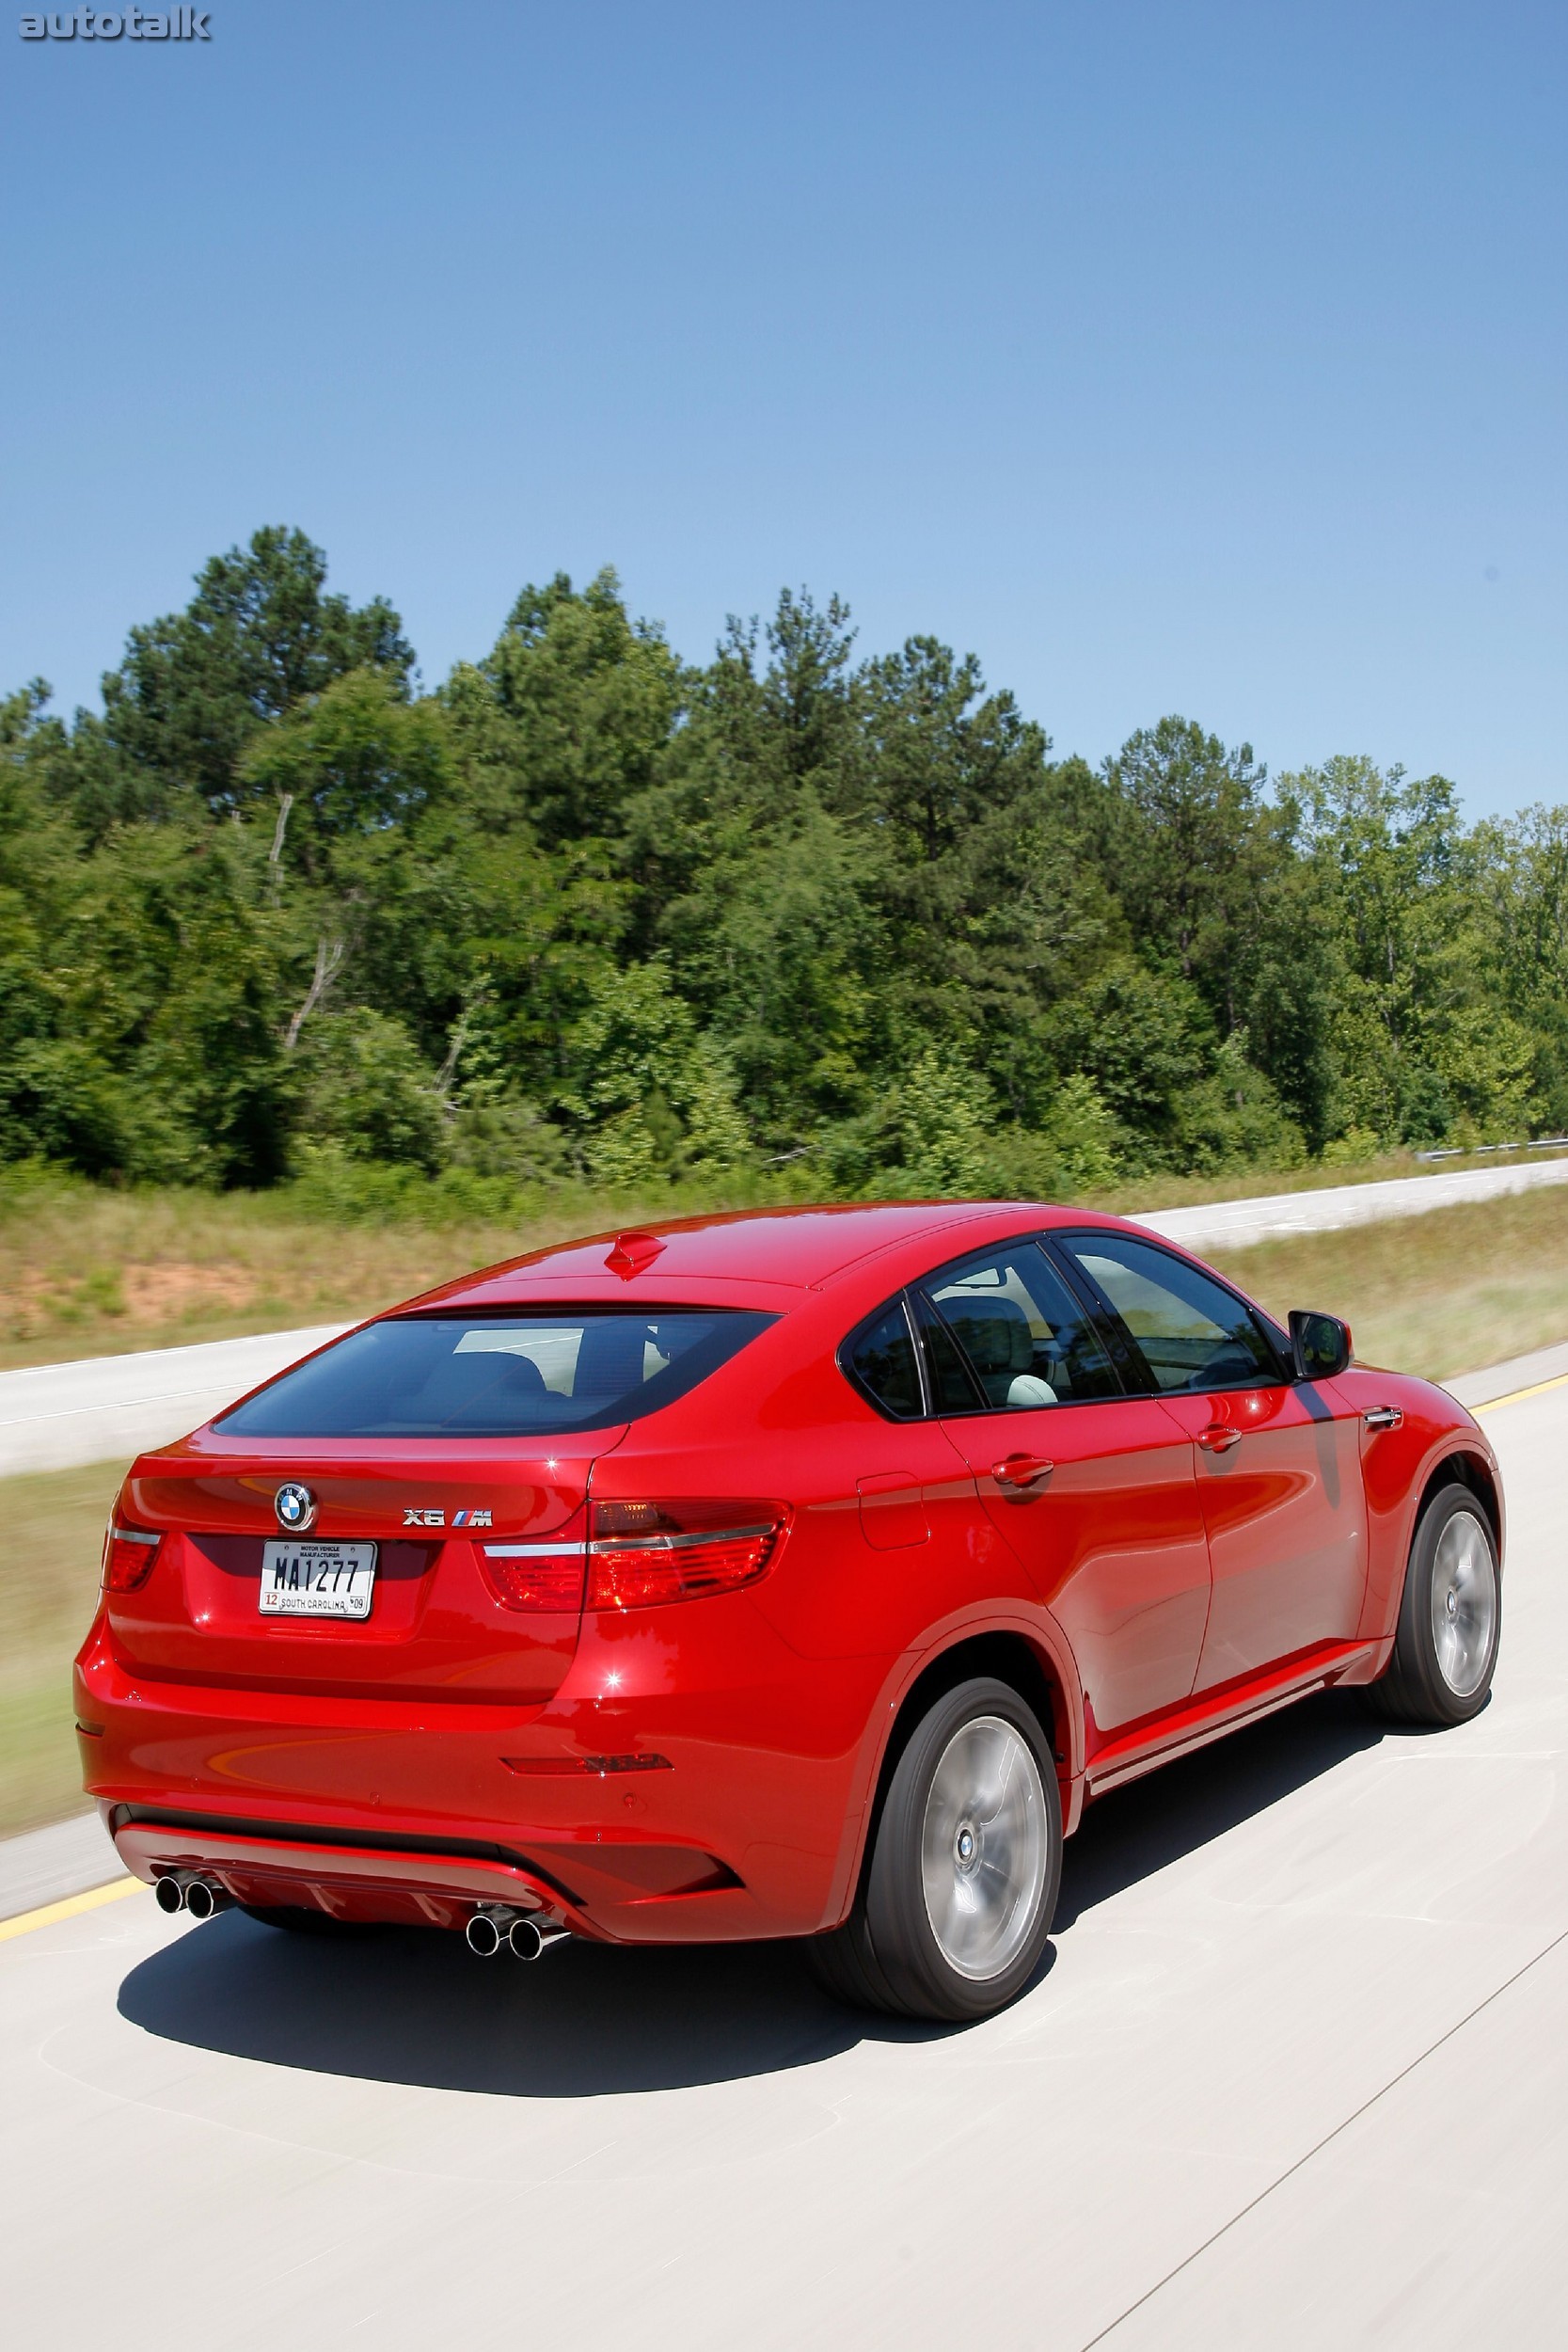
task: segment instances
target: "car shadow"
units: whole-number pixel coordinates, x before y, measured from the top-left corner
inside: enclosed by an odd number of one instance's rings
[[[1059,1935],[1094,1906],[1215,1839],[1351,1757],[1396,1733],[1394,1727],[1374,1718],[1358,1691],[1329,1691],[1299,1703],[1100,1799],[1086,1809],[1079,1830],[1068,1843],[1053,1931]]]
[[[966,2030],[845,2010],[816,1988],[798,1946],[784,1943],[631,1949],[568,1942],[529,1965],[505,1958],[477,1961],[455,1934],[407,1931],[339,1941],[279,1932],[233,1911],[188,1931],[135,1968],[120,1986],[119,2012],[131,2023],[169,2042],[279,2066],[408,2086],[543,2099],[674,2090],[813,2066],[868,2040],[916,2044]],[[1069,1845],[1054,1932],[1061,1934],[1093,1906],[1219,1836],[1386,1735],[1355,1694],[1326,1692],[1100,1801]],[[1049,1948],[1035,1981],[1048,1974],[1054,1955]]]
[[[479,1961],[455,1933],[405,1930],[341,1941],[279,1932],[233,1911],[188,1931],[135,1968],[121,1983],[118,2009],[128,2021],[166,2040],[276,2065],[414,2086],[532,2098],[569,2098],[686,2088],[816,2064],[867,2039],[917,2042],[956,2029],[847,2011],[817,1989],[796,1946],[784,1943],[619,1948],[573,1940],[527,1965],[507,1956]]]

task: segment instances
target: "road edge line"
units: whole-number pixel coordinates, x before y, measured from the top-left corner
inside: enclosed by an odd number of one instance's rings
[[[144,1882],[135,1877],[127,1876],[0,1922],[0,1943],[65,1919],[87,1913],[143,1889]]]
[[[1568,1385],[1568,1374],[1563,1374],[1469,1408],[1476,1417],[1561,1388]]]

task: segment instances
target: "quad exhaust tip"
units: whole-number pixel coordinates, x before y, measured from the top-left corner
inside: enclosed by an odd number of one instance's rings
[[[464,1934],[469,1948],[480,1957],[492,1957],[504,1949],[524,1962],[537,1961],[551,1945],[567,1940],[568,1930],[538,1923],[535,1919],[503,1905],[478,1910],[467,1922]],[[171,1916],[182,1912],[200,1923],[233,1906],[234,1898],[216,1881],[195,1872],[168,1872],[157,1879],[153,1894],[160,1910]]]
[[[477,1911],[467,1924],[465,1934],[469,1949],[482,1957],[492,1957],[504,1948],[516,1958],[530,1962],[538,1960],[550,1945],[566,1940],[568,1931],[547,1926],[542,1928],[534,1919],[501,1906]]]
[[[183,1912],[201,1923],[233,1906],[234,1898],[218,1882],[195,1873],[177,1872],[160,1876],[154,1890],[156,1903],[169,1916]]]

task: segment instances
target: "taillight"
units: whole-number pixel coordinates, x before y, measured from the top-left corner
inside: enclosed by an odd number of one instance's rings
[[[102,1581],[104,1591],[122,1593],[135,1590],[146,1581],[156,1560],[162,1534],[112,1520],[106,1533]]]
[[[724,1501],[594,1502],[591,1507],[586,1607],[592,1611],[619,1611],[725,1593],[753,1582],[766,1574],[786,1514],[776,1502]]]
[[[766,1573],[786,1513],[773,1502],[683,1500],[668,1502],[596,1502],[591,1505],[588,1540],[559,1535],[552,1540],[484,1543],[478,1547],[486,1579],[504,1606],[522,1611],[618,1611],[719,1594],[748,1585]]]
[[[582,1604],[586,1546],[580,1534],[573,1541],[561,1536],[552,1541],[483,1544],[479,1549],[484,1573],[497,1597],[507,1607],[517,1610],[578,1613]]]

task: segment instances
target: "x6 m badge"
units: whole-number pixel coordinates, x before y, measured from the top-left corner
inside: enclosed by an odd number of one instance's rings
[[[404,1526],[443,1530],[449,1523],[445,1509],[404,1507],[403,1520]],[[489,1509],[462,1508],[452,1514],[450,1524],[452,1528],[492,1528],[494,1513]]]

